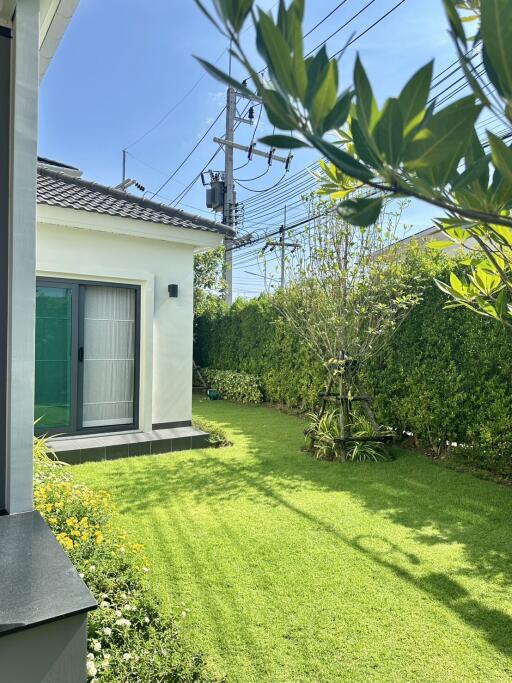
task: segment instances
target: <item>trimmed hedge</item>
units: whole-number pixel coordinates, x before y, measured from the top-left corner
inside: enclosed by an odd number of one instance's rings
[[[324,381],[324,369],[273,306],[271,297],[263,295],[256,299],[235,301],[231,308],[216,308],[196,319],[196,341],[194,349],[196,363],[202,367],[241,372],[258,376],[264,400],[288,405],[305,411],[314,404],[317,394]]]
[[[364,371],[365,384],[375,397],[375,406],[380,419],[400,430],[412,432],[420,443],[441,452],[446,441],[479,447],[482,459],[488,460],[493,470],[491,453],[498,444],[502,454],[507,449],[502,446],[512,439],[512,338],[505,328],[495,322],[483,318],[466,309],[442,309],[446,298],[433,284],[425,292],[423,302],[414,310],[382,353],[371,361]],[[509,466],[512,471],[512,460],[509,456]]]
[[[477,451],[465,450],[464,458],[478,459],[491,470],[512,475],[512,338],[504,328],[465,309],[442,309],[446,299],[430,279],[422,303],[417,306],[396,333],[387,347],[369,363],[362,373],[362,386],[375,398],[375,409],[379,422],[400,431],[412,432],[417,442],[441,453],[447,441],[466,444]],[[277,313],[268,295],[249,301],[238,300],[231,309],[205,315],[197,321],[196,358],[201,365],[250,373],[259,376],[265,400],[282,403],[304,410],[310,409],[315,404],[317,393],[324,388],[325,370],[289,325]]]
[[[263,398],[257,377],[243,372],[239,372],[228,370],[221,370],[209,368],[204,368],[200,372],[211,388],[217,390],[223,398],[237,402],[258,404],[262,402]]]

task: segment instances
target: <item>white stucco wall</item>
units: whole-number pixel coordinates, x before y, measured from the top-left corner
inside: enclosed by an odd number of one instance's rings
[[[39,205],[37,237],[37,275],[41,276],[138,284],[141,288],[141,319],[139,428],[148,431],[153,424],[191,420],[193,320],[193,252],[213,247],[221,243],[221,236],[217,234],[171,227],[87,212]],[[179,291],[178,298],[169,298],[167,286],[178,283]]]

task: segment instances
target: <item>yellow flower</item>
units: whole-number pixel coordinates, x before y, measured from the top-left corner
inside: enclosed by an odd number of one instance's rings
[[[95,540],[97,544],[101,544],[103,541],[103,533],[100,531],[96,531],[95,534]]]
[[[57,539],[65,549],[69,550],[73,549],[74,545],[73,541],[66,533],[62,532],[56,535]]]

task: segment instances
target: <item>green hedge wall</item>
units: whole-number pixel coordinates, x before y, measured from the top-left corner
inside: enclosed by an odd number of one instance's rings
[[[399,430],[412,432],[419,442],[434,448],[448,440],[461,443],[491,446],[499,443],[500,453],[512,439],[512,337],[497,323],[485,319],[465,309],[443,309],[444,296],[432,283],[427,286],[422,303],[415,308],[380,355],[372,359],[362,374],[363,387],[374,397],[377,416],[380,421]],[[196,325],[196,362],[204,367],[242,371],[259,376],[265,399],[304,409],[311,407],[319,390],[324,387],[325,371],[290,327],[276,312],[269,296],[249,301],[237,301],[230,310],[225,309],[198,319]]]
[[[200,366],[248,373],[259,377],[265,400],[284,404],[304,410],[311,406],[324,381],[324,370],[289,326],[279,315],[268,295],[248,301],[237,300],[230,309],[217,307],[196,320],[195,361]]]

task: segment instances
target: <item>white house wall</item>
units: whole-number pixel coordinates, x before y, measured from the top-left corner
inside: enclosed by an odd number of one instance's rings
[[[92,214],[72,211],[75,220],[84,214],[81,227],[59,224],[69,210],[39,205],[38,210],[37,253],[37,274],[40,276],[137,284],[141,286],[141,327],[139,427],[147,432],[155,424],[191,420],[193,320],[193,252],[205,248],[204,241],[217,245],[221,240],[219,235],[179,229],[185,241],[196,239],[196,244],[184,244],[166,241],[173,230],[163,226]],[[130,232],[158,230],[162,240],[129,234],[120,234],[111,230],[114,224],[118,229],[121,224]],[[172,283],[178,285],[178,298],[169,298],[167,286]],[[91,223],[102,225],[91,229]],[[84,227],[88,220],[89,228]],[[111,231],[106,228],[110,223]]]

